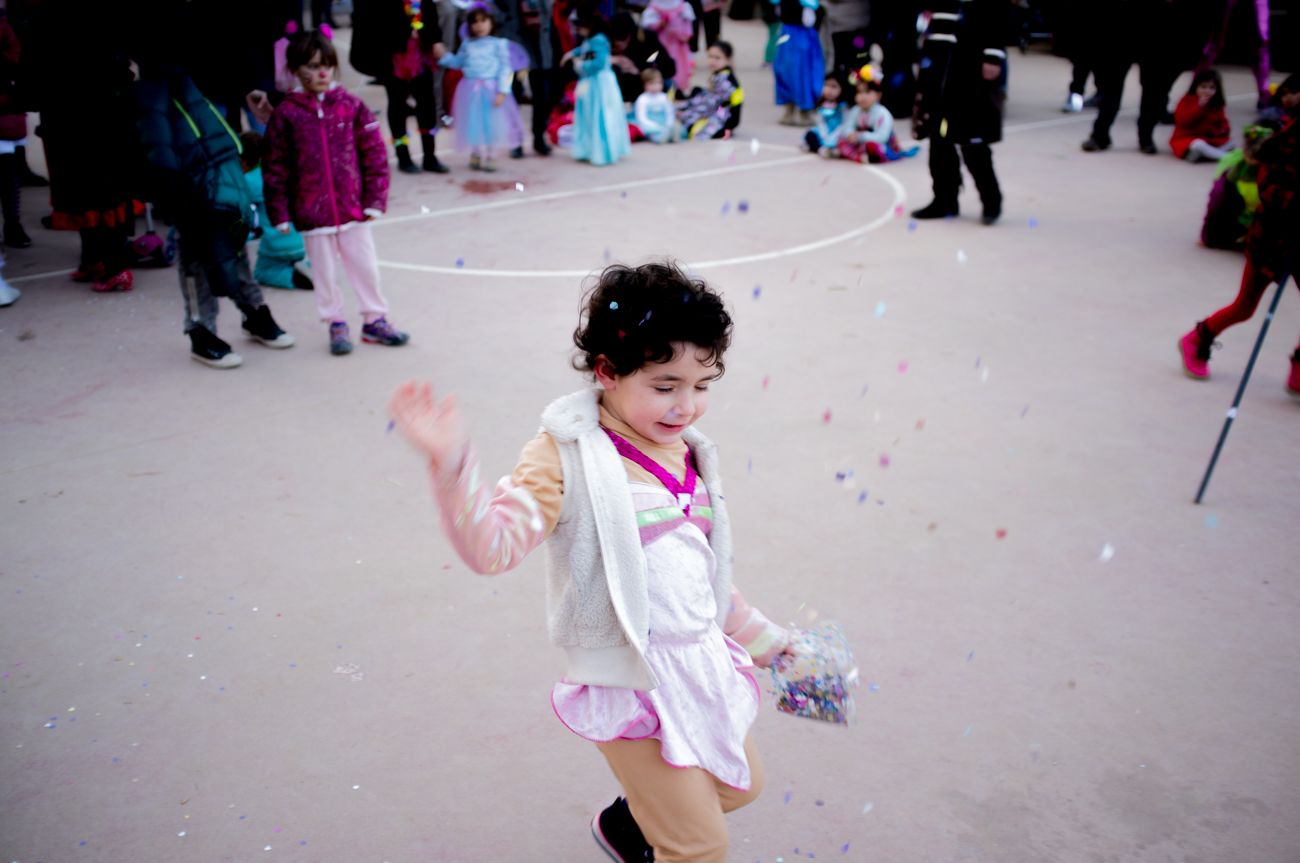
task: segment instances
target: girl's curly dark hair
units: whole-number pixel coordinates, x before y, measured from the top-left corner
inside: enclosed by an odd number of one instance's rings
[[[673,361],[675,343],[688,343],[708,352],[705,364],[716,367],[720,376],[725,370],[723,356],[730,343],[732,322],[720,296],[701,280],[689,277],[675,262],[665,261],[636,266],[613,265],[606,268],[586,295],[580,323],[573,336],[578,352],[573,364],[577,370],[594,374],[598,357],[606,356],[616,377],[629,375],[649,364]]]

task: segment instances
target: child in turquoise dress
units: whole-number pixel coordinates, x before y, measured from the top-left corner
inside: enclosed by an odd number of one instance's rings
[[[605,33],[606,22],[597,14],[576,21],[575,32],[581,43],[565,55],[562,62],[572,61],[578,79],[575,95],[574,132],[572,152],[575,159],[597,165],[613,164],[629,153],[630,141],[626,110],[616,78],[611,68],[611,45]]]

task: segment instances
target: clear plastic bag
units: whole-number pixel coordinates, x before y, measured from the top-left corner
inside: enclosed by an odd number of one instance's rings
[[[797,716],[847,725],[855,714],[853,691],[859,684],[859,669],[839,624],[827,621],[809,630],[795,630],[790,647],[794,655],[781,654],[772,665],[771,671],[776,692],[776,706],[778,710]]]

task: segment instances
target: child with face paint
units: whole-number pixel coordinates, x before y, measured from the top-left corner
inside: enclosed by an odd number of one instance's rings
[[[462,427],[454,396],[436,397],[430,385],[410,382],[397,389],[389,408],[396,425],[428,461],[445,531],[462,559],[479,574],[505,573],[546,540],[548,549],[548,628],[552,641],[567,652],[567,669],[550,696],[557,718],[574,733],[596,744],[625,792],[591,822],[594,838],[616,860],[686,861],[724,863],[728,841],[723,814],[755,800],[762,786],[762,769],[749,734],[760,701],[754,666],[765,667],[786,650],[791,636],[747,604],[732,584],[731,532],[715,446],[694,427],[708,408],[711,388],[721,376],[732,324],[719,294],[668,262],[610,267],[598,277],[575,333],[576,368],[591,375],[595,385],[554,401],[541,415],[542,431],[525,446],[513,473],[491,486],[482,481],[476,455]]]

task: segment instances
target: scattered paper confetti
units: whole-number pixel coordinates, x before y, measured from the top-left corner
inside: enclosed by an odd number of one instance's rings
[[[823,423],[830,424],[832,417],[832,413],[831,409],[827,408],[824,413],[822,417]]]
[[[386,429],[387,434],[391,432],[395,429],[395,420],[389,420]]]
[[[886,311],[886,303],[883,301],[879,301],[875,307],[874,316],[877,318],[883,317]]]
[[[753,462],[752,457],[747,459],[747,473],[752,473]]]
[[[868,687],[871,692],[879,692],[881,688],[878,683],[872,682]]]
[[[427,214],[431,212],[430,208],[424,205],[420,205],[419,211],[422,215]]]
[[[458,268],[463,268],[465,263],[464,258],[457,258],[455,261],[455,266]]]
[[[762,290],[761,285],[755,285],[752,292],[753,297],[755,300],[759,299]]]
[[[972,734],[973,727],[968,725],[965,729],[962,736],[964,737],[968,737]]]
[[[760,148],[760,141],[756,138],[751,138],[750,146],[751,154],[755,155],[759,152]]]
[[[912,220],[908,222],[907,229],[910,233],[916,231],[918,224],[916,221]]]
[[[862,814],[867,814],[871,812],[874,808],[874,802],[866,802],[862,810]]]
[[[1216,528],[1220,522],[1218,515],[1206,514],[1204,521],[1206,528]]]
[[[918,431],[924,430],[925,426],[925,419],[921,418],[916,421],[915,428]]]
[[[996,529],[996,537],[1000,540],[1006,538],[1007,534],[1007,530],[1003,528]]]
[[[975,655],[975,651],[970,651],[967,656],[966,660],[968,663],[972,661]]]
[[[909,365],[908,361],[900,361],[897,367],[900,374],[904,374],[908,371]]]
[[[1039,223],[1037,219],[1031,216],[1028,220],[1028,227],[1032,229],[1037,227]]]
[[[989,367],[984,367],[981,371],[981,383],[986,383],[989,377]]]
[[[891,457],[887,454],[882,454],[879,458],[879,465],[883,468],[888,468],[891,463]]]
[[[1111,560],[1115,553],[1115,548],[1109,543],[1105,543],[1100,553],[1099,558],[1100,562],[1107,562]]]
[[[959,264],[965,264],[967,261],[967,255],[964,250],[958,249],[956,253],[956,259]]]
[[[897,217],[901,217],[905,212],[905,207],[901,204],[897,204],[894,209],[894,215]]]
[[[868,498],[868,493],[865,489],[859,493],[858,498],[858,503],[862,504],[866,502]]]
[[[1027,414],[1030,408],[1030,405],[1026,404],[1020,413],[1020,417],[1023,419]]]
[[[729,201],[725,201],[721,208],[721,215],[725,216],[729,213],[731,208],[731,204]]]
[[[791,800],[793,795],[793,791],[786,791],[784,795],[784,803],[788,805]]]
[[[791,37],[787,34],[784,34],[779,37],[777,41],[777,45],[783,44],[789,41]]]
[[[762,379],[761,384],[762,389],[767,390],[769,386],[770,381],[770,377],[765,375]]]
[[[524,183],[520,182],[515,182],[515,190],[519,192],[525,191]]]

